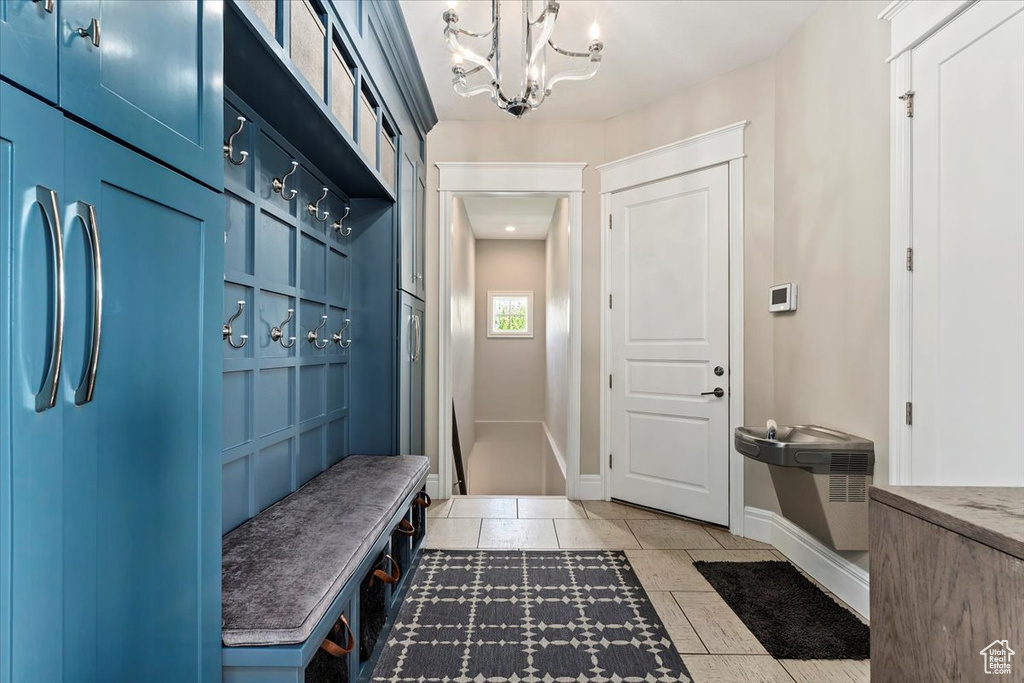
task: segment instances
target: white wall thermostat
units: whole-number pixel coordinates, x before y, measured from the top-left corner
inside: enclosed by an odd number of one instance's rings
[[[797,308],[797,285],[794,283],[788,283],[772,286],[769,291],[769,312],[777,313],[778,312],[795,311]]]

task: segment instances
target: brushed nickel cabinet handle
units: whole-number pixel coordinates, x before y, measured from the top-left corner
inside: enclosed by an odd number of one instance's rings
[[[93,398],[97,374],[101,343],[103,287],[102,276],[102,262],[99,235],[99,229],[94,205],[78,201],[76,215],[85,227],[88,236],[92,260],[94,292],[93,296],[92,335],[90,353],[85,375],[75,394],[75,405],[80,406],[90,402]]]
[[[76,29],[76,34],[84,38],[87,37],[91,38],[91,42],[94,47],[99,48],[101,40],[101,31],[99,19],[93,17],[88,28],[80,27]]]
[[[45,12],[52,14],[55,8],[55,0],[33,0],[33,2],[37,4],[41,2],[43,3],[43,8]]]
[[[59,386],[64,340],[65,278],[63,241],[58,208],[58,197],[56,191],[42,186],[36,186],[36,201],[41,207],[49,229],[52,249],[51,255],[55,278],[52,327],[53,331],[49,367],[42,387],[36,396],[36,412],[42,412],[55,407]]]

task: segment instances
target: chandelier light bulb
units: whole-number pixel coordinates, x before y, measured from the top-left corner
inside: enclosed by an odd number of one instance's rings
[[[506,226],[505,230],[508,232],[513,232],[517,229],[513,226],[509,225],[510,226]]]
[[[463,63],[463,59],[462,55],[456,52],[457,53],[453,53],[453,63],[456,65],[460,65]]]
[[[447,5],[448,9],[455,9],[457,4],[457,0],[447,0]]]
[[[596,19],[592,24],[589,31],[589,36],[592,41],[597,41],[600,37],[600,28]]]

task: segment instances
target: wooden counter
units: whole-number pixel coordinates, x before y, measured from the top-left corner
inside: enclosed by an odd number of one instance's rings
[[[1024,488],[912,487],[883,486],[870,488],[871,669],[873,681],[991,681],[981,651],[995,641],[1005,641],[1018,654],[1011,658],[1012,672],[995,680],[1024,681]]]

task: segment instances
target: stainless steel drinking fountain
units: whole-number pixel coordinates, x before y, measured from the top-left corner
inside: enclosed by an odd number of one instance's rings
[[[836,430],[812,425],[778,426],[772,439],[769,433],[773,426],[764,428],[740,427],[735,430],[734,441],[736,449],[748,458],[768,464],[783,515],[791,521],[837,550],[866,550],[868,546],[868,503],[867,490],[872,482],[875,459],[872,441]]]

